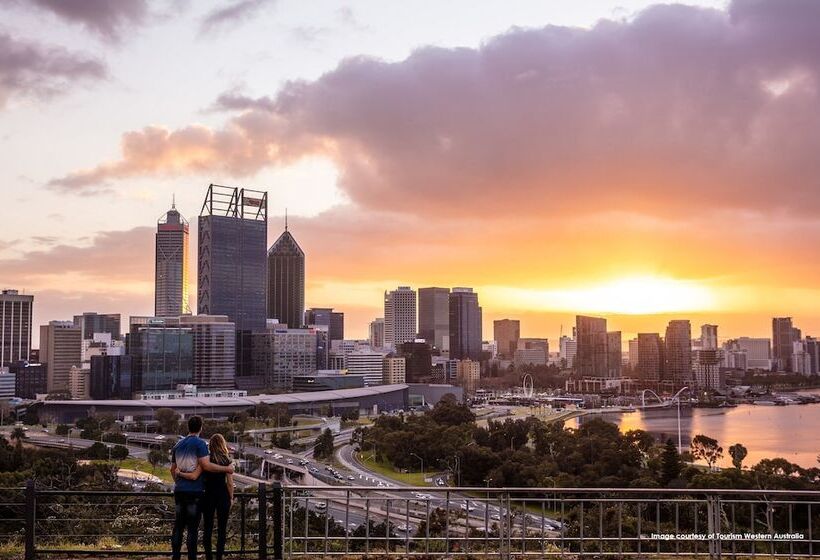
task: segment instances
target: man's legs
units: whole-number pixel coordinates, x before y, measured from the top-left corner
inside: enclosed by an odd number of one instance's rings
[[[197,548],[198,532],[201,515],[201,496],[193,494],[191,494],[186,509],[187,539],[187,554],[188,560],[197,560]]]

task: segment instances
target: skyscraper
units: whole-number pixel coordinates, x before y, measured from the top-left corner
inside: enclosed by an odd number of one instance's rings
[[[372,348],[382,348],[384,345],[384,318],[377,318],[370,322],[369,329],[369,343]]]
[[[312,308],[305,311],[305,318],[304,323],[308,326],[322,326],[327,327],[329,340],[344,340],[344,313],[335,311],[331,308]]]
[[[193,332],[190,326],[180,326],[178,318],[147,318],[136,323],[133,317],[128,338],[127,354],[133,358],[132,391],[146,393],[174,390],[178,384],[193,384],[194,354]]]
[[[6,367],[18,361],[26,361],[30,359],[32,332],[33,296],[20,294],[17,290],[3,289],[0,293],[0,367]]]
[[[267,235],[267,193],[211,184],[208,189],[198,221],[198,313],[209,315],[226,315],[238,330],[260,331],[265,329],[265,290]]]
[[[676,387],[681,387],[685,385],[691,386],[693,380],[692,361],[691,330],[690,320],[671,320],[667,326],[665,340],[665,359],[664,380],[673,382]]]
[[[604,378],[608,376],[608,345],[606,318],[583,316],[578,315],[576,319],[576,340],[577,344],[574,362],[574,367],[578,376],[585,377]]]
[[[796,330],[793,326],[791,317],[784,317],[780,318],[773,318],[772,323],[772,351],[774,363],[773,366],[778,371],[792,371],[792,361],[793,343],[800,338]]]
[[[235,384],[236,332],[234,323],[230,322],[227,316],[217,316],[200,314],[196,316],[184,316],[179,319],[180,326],[190,327],[193,335],[193,383],[200,389],[216,389],[233,388]]]
[[[518,341],[520,337],[520,320],[502,319],[500,320],[495,320],[493,324],[494,328],[494,339],[498,345],[498,352],[499,356],[509,359],[513,357],[518,345]]]
[[[292,235],[288,230],[286,221],[285,230],[269,249],[267,256],[267,318],[272,319],[278,319],[280,323],[286,324],[290,328],[299,328],[303,326],[305,311],[305,255]]]
[[[714,350],[718,349],[718,325],[705,324],[701,326],[701,349],[706,350]]]
[[[94,312],[85,312],[81,315],[75,315],[73,318],[74,325],[80,329],[82,340],[92,340],[95,333],[106,333],[110,334],[112,339],[117,340],[121,339],[121,315],[117,313],[115,314],[102,314]]]
[[[482,352],[482,311],[478,301],[478,294],[473,292],[472,288],[454,288],[449,295],[449,319],[450,357],[456,359],[466,359],[479,360]]]
[[[419,337],[424,339],[432,346],[440,351],[449,349],[449,288],[430,287],[418,289],[418,329]]]
[[[41,325],[40,330],[40,360],[47,365],[47,389],[49,393],[67,393],[69,389],[69,379],[72,366],[81,366],[81,329],[69,321],[52,321],[47,325]]]
[[[384,293],[384,345],[395,349],[399,347],[402,343],[415,340],[416,336],[416,292],[407,286],[400,286],[395,290]]]
[[[155,238],[155,317],[174,317],[190,313],[189,294],[189,223],[179,214],[173,202],[171,209],[158,220]]]
[[[638,360],[636,368],[638,377],[643,381],[656,383],[664,378],[663,372],[664,364],[664,349],[663,340],[658,333],[639,333],[637,338],[638,344]]]

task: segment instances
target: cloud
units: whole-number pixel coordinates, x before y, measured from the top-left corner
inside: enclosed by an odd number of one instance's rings
[[[144,22],[148,13],[148,5],[147,0],[127,0],[121,1],[99,0],[30,0],[30,3],[50,12],[66,21],[83,25],[88,30],[106,40],[116,42],[120,41],[122,37]]]
[[[50,47],[26,40],[15,38],[0,31],[0,110],[4,107],[10,99],[27,97],[46,98],[63,93],[78,82],[98,81],[106,77],[106,68],[100,60],[58,47]]]
[[[124,135],[122,159],[54,180],[53,185],[81,191],[102,182],[135,175],[211,171],[242,178],[269,166],[286,165],[303,156],[331,157],[340,170],[340,186],[355,204],[371,209],[429,215],[529,215],[582,214],[603,209],[657,216],[678,216],[716,209],[816,214],[820,206],[816,177],[820,176],[820,111],[820,36],[808,22],[820,22],[820,3],[793,1],[771,3],[737,0],[725,11],[675,5],[650,7],[629,21],[602,21],[590,30],[550,26],[539,29],[514,29],[488,40],[478,48],[423,48],[395,64],[367,57],[349,58],[315,81],[290,81],[273,98],[223,98],[221,105],[241,110],[218,129],[195,126],[172,130],[150,127]]]
[[[275,101],[271,98],[267,96],[256,98],[252,98],[242,94],[235,90],[220,94],[212,107],[213,110],[222,111],[243,111],[251,109],[258,109],[266,111],[273,111],[275,108]]]
[[[201,21],[200,30],[202,34],[215,32],[226,26],[232,25],[236,25],[251,18],[255,15],[267,4],[273,4],[273,0],[236,0],[223,7],[217,8],[209,12]]]

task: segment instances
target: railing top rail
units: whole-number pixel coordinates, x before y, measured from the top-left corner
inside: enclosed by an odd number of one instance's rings
[[[390,492],[397,493],[409,492],[432,493],[478,493],[482,494],[515,493],[535,493],[540,492],[552,494],[622,494],[645,495],[726,495],[724,494],[753,496],[770,495],[794,496],[798,495],[820,498],[820,491],[814,490],[776,490],[754,489],[718,489],[714,488],[704,489],[646,488],[606,488],[594,487],[586,488],[544,487],[533,488],[519,487],[500,488],[496,487],[441,487],[419,486],[378,487],[368,486],[287,486],[282,489],[287,492],[298,491],[352,491],[361,492],[365,491],[386,493]]]

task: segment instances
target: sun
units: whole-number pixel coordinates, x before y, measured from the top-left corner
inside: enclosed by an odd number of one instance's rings
[[[601,313],[643,315],[685,312],[705,311],[714,309],[716,299],[706,282],[695,280],[685,280],[653,275],[643,275],[617,278],[570,288],[541,290],[498,287],[490,289],[490,298],[522,309],[579,313]]]

